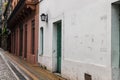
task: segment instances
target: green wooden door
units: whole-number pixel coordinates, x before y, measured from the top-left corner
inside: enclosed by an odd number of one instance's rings
[[[60,21],[57,25],[57,72],[60,73],[61,73],[61,23]]]

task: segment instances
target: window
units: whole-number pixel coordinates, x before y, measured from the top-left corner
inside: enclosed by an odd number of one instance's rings
[[[43,44],[44,42],[43,39],[44,41],[43,36],[44,36],[43,33],[43,27],[41,27],[40,30],[40,55],[43,55]]]
[[[32,40],[31,38],[32,43],[31,47],[32,45],[32,54],[34,54],[35,42],[35,20],[32,20],[31,24],[32,30],[32,38],[31,36]]]

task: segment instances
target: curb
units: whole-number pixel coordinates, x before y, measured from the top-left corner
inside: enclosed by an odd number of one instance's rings
[[[13,74],[17,80],[20,80],[13,70],[12,69],[8,63],[4,56],[4,50],[0,49],[1,50],[1,54],[0,54],[2,58],[5,62],[5,63]]]

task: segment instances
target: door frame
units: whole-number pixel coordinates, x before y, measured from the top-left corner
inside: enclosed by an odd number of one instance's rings
[[[56,67],[57,63],[55,60],[55,56],[57,56],[53,54],[55,53],[53,53],[54,51],[53,47],[54,49],[53,42],[54,44],[53,39],[53,35],[54,23],[59,22],[57,21],[61,21],[61,74],[62,72],[62,68],[64,57],[64,34],[63,36],[64,32],[64,14],[62,14],[53,19],[51,19],[50,23],[52,27],[52,31],[51,29],[52,33],[52,72],[56,72],[57,70],[57,65]]]

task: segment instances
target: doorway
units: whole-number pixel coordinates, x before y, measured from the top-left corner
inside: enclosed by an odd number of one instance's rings
[[[27,23],[25,26],[25,42],[24,40],[25,44],[23,45],[25,45],[24,58],[27,58]]]
[[[23,45],[23,25],[20,25],[20,37],[19,42],[20,44],[19,55],[20,56],[22,57],[22,53]]]
[[[54,58],[55,62],[54,60],[55,64],[56,62],[55,67],[56,68],[55,72],[60,73],[61,73],[61,42],[62,44],[61,39],[62,41],[61,28],[62,28],[61,25],[62,24],[61,21],[62,20],[58,21],[52,24],[54,25],[53,30],[53,50]],[[56,56],[55,57],[55,55],[56,55]]]
[[[111,9],[112,7],[111,11],[112,9],[111,14],[112,14],[111,17],[111,52],[112,56],[111,54],[112,66],[111,64],[112,68],[112,78],[115,80],[119,80],[120,78],[120,6],[119,2],[115,2],[117,3],[113,3]]]

